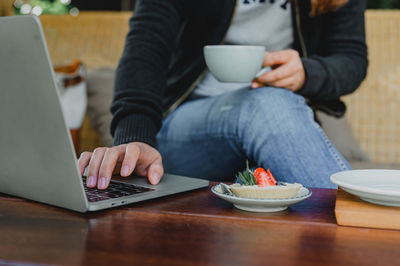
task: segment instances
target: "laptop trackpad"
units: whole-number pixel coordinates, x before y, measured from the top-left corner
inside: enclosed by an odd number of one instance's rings
[[[112,180],[120,182],[125,183],[141,186],[153,189],[158,191],[163,190],[183,191],[209,186],[209,181],[204,179],[194,178],[169,174],[164,174],[159,184],[157,185],[152,185],[149,181],[147,177],[134,176],[127,177],[113,176]]]

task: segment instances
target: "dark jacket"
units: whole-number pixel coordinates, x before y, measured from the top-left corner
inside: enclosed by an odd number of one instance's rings
[[[111,130],[115,145],[136,141],[145,142],[155,147],[155,137],[161,126],[163,117],[173,110],[186,99],[206,68],[203,56],[203,46],[211,44],[221,44],[235,14],[236,0],[201,0],[196,1],[174,0],[138,0],[134,14],[130,20],[130,30],[127,36],[124,51],[117,68],[113,103],[111,109],[113,116]],[[341,113],[339,97],[354,91],[365,77],[367,66],[367,48],[365,42],[364,15],[364,0],[351,0],[337,11],[311,17],[309,13],[311,8],[309,0],[295,0],[291,3],[294,31],[294,48],[300,53],[306,74],[305,86],[297,92],[315,103],[330,107],[335,112]]]

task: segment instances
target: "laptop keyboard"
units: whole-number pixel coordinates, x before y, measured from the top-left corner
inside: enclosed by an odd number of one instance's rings
[[[84,188],[89,202],[95,202],[104,200],[108,200],[116,198],[138,194],[146,192],[153,191],[154,189],[143,187],[141,186],[111,181],[107,189],[103,190],[99,190],[96,188],[88,188],[86,185],[86,177],[83,177]]]

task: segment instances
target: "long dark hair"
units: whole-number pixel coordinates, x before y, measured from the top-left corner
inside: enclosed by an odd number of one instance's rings
[[[310,0],[311,2],[311,10],[310,15],[312,16],[322,14],[331,11],[335,11],[342,6],[348,2],[348,0]]]

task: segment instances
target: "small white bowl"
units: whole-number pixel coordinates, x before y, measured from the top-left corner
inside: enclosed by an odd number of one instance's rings
[[[212,187],[211,190],[214,194],[223,199],[229,202],[233,203],[234,206],[239,209],[252,212],[275,212],[282,211],[286,209],[291,205],[297,203],[306,199],[312,195],[312,193],[308,188],[303,187],[299,190],[296,196],[292,198],[278,199],[255,199],[243,198],[232,195],[229,195],[222,193],[222,190],[218,188],[219,184]]]

